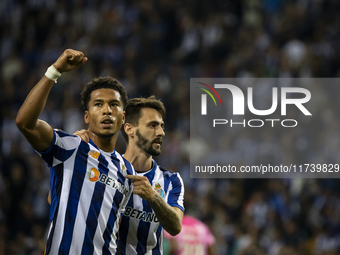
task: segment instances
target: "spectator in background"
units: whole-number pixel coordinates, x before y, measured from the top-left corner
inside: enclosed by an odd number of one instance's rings
[[[215,239],[208,227],[204,223],[197,219],[193,217],[188,215],[184,215],[183,220],[182,227],[182,231],[176,236],[172,236],[165,232],[165,237],[170,241],[170,246],[169,255],[216,255],[215,246]]]

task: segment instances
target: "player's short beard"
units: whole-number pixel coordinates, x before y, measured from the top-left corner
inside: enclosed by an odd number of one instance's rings
[[[113,133],[109,134],[98,134],[98,138],[99,137],[103,139],[111,139],[115,134],[116,133]]]
[[[161,150],[159,149],[157,150],[152,147],[154,140],[152,141],[151,142],[141,135],[141,134],[137,128],[136,134],[138,138],[136,145],[141,149],[150,155],[154,156],[158,156],[161,152]]]

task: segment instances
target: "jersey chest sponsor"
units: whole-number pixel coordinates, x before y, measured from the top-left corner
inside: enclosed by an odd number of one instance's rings
[[[124,186],[126,185],[122,184],[117,180],[108,176],[108,175],[102,172],[97,168],[95,166],[98,162],[97,160],[100,155],[100,153],[96,151],[92,150],[88,153],[90,157],[89,161],[90,165],[94,165],[93,166],[89,166],[87,170],[87,179],[92,182],[99,182],[105,185],[114,189],[116,189],[122,193],[122,194],[127,195],[128,193],[128,189]],[[123,170],[123,166],[125,170],[126,169],[125,165],[121,163],[122,170]],[[120,171],[117,168],[116,171]]]
[[[87,171],[87,179],[92,182],[99,182],[111,188],[116,189],[123,194],[126,195],[128,194],[128,190],[126,187],[116,180],[108,176],[104,173],[101,173],[97,168],[93,167],[89,167]]]
[[[150,212],[147,212],[132,208],[130,206],[126,206],[125,213],[124,211],[124,216],[130,217],[133,218],[140,220],[144,220],[142,221],[147,222],[152,223],[150,222],[158,223],[158,220],[155,214]]]

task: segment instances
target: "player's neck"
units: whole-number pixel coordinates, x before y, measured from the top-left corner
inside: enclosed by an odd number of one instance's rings
[[[146,172],[150,170],[152,168],[153,164],[152,160],[152,156],[147,154],[139,148],[135,146],[133,147],[128,145],[126,151],[124,155],[124,158],[128,160],[133,166],[136,171],[139,172]]]
[[[95,134],[90,131],[89,133],[89,137],[96,146],[100,149],[106,152],[112,153],[114,151],[117,139],[117,135],[115,135],[109,138],[102,138]]]

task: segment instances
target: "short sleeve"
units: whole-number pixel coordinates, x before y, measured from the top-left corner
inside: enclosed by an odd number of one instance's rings
[[[179,173],[176,173],[171,176],[171,177],[169,189],[170,189],[168,197],[168,201],[167,201],[170,206],[177,207],[181,209],[184,213],[184,186],[183,181]]]
[[[53,140],[50,146],[47,150],[43,152],[39,151],[36,151],[42,159],[46,162],[49,167],[53,167],[65,161],[69,158],[71,157],[71,156],[79,145],[81,141],[79,137],[71,135],[65,132],[57,130],[54,130],[54,135]]]

